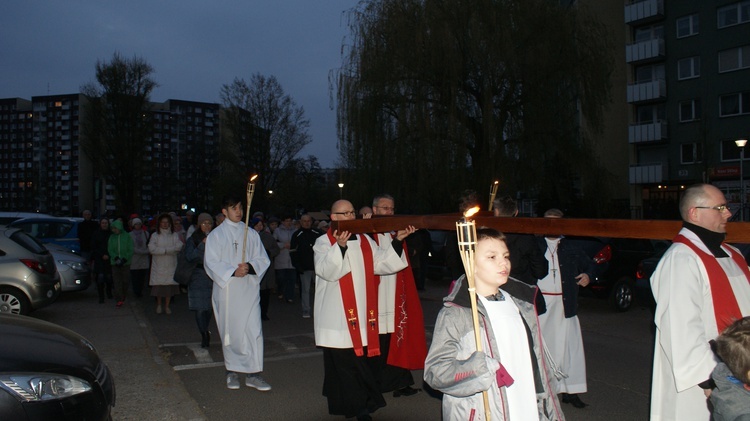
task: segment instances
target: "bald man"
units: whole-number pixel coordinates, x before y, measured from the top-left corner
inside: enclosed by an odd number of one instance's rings
[[[718,362],[708,343],[735,320],[750,315],[750,272],[746,261],[736,248],[724,243],[727,221],[732,215],[723,192],[710,184],[699,184],[686,188],[679,204],[683,226],[672,245],[663,256],[650,280],[653,294],[656,301],[655,322],[657,328],[654,355],[651,404],[651,420],[710,420],[711,416],[706,399],[711,389],[710,374]]]
[[[389,274],[404,269],[407,265],[402,246],[403,239],[414,231],[414,227],[409,226],[403,230],[398,231],[389,248],[379,248],[375,242],[366,235],[354,235],[347,231],[330,231],[316,240],[314,250],[316,280],[314,310],[314,326],[316,345],[322,348],[324,359],[324,377],[323,394],[327,397],[330,414],[365,420],[371,419],[370,414],[386,404],[380,390],[377,373],[379,350],[378,293],[375,275]],[[331,206],[331,221],[352,220],[356,218],[356,210],[348,200],[338,200]]]

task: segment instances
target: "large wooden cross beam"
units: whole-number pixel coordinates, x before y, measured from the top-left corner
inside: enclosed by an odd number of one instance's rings
[[[674,238],[682,226],[682,221],[647,220],[552,218],[488,217],[484,211],[481,216],[475,217],[477,227],[487,226],[503,232],[545,235],[567,235],[621,238],[660,239],[670,240]],[[456,229],[455,224],[461,217],[459,213],[454,214],[385,216],[347,221],[332,221],[331,228],[340,231],[344,230],[354,233],[365,233],[388,232],[405,228],[408,224],[417,228],[452,231]],[[729,222],[727,226],[727,241],[734,243],[750,243],[750,222]]]

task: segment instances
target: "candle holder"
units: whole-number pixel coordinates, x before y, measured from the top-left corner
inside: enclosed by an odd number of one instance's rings
[[[474,274],[475,265],[474,256],[477,242],[476,225],[475,221],[468,219],[473,215],[479,211],[479,207],[475,207],[466,211],[463,218],[456,222],[456,229],[458,240],[458,246],[465,272],[465,277],[467,281],[470,298],[472,317],[474,329],[476,349],[478,352],[482,352],[481,332],[479,324]],[[487,391],[482,392],[485,410],[485,419],[489,421],[490,417],[489,403]]]
[[[490,196],[488,210],[491,211],[493,210],[494,202],[497,192],[499,185],[499,181],[495,180],[492,185],[491,183],[490,190]]]

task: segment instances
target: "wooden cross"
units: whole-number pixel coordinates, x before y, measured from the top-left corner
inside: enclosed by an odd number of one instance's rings
[[[474,218],[477,227],[487,227],[510,233],[524,233],[540,235],[566,235],[621,238],[651,239],[672,240],[680,230],[683,222],[672,220],[640,220],[606,219],[499,217],[490,216],[489,212],[482,212]],[[403,229],[409,225],[423,229],[455,231],[456,227],[455,223],[462,217],[459,213],[452,214],[383,216],[364,219],[331,222],[331,230],[348,231],[355,234],[388,232]],[[750,243],[750,222],[728,222],[726,242],[739,243]]]

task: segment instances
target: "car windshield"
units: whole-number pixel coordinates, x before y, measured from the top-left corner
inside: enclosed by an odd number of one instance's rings
[[[11,234],[10,237],[13,241],[22,246],[22,247],[35,254],[45,254],[49,253],[45,247],[40,241],[33,237],[20,230],[18,230]]]

